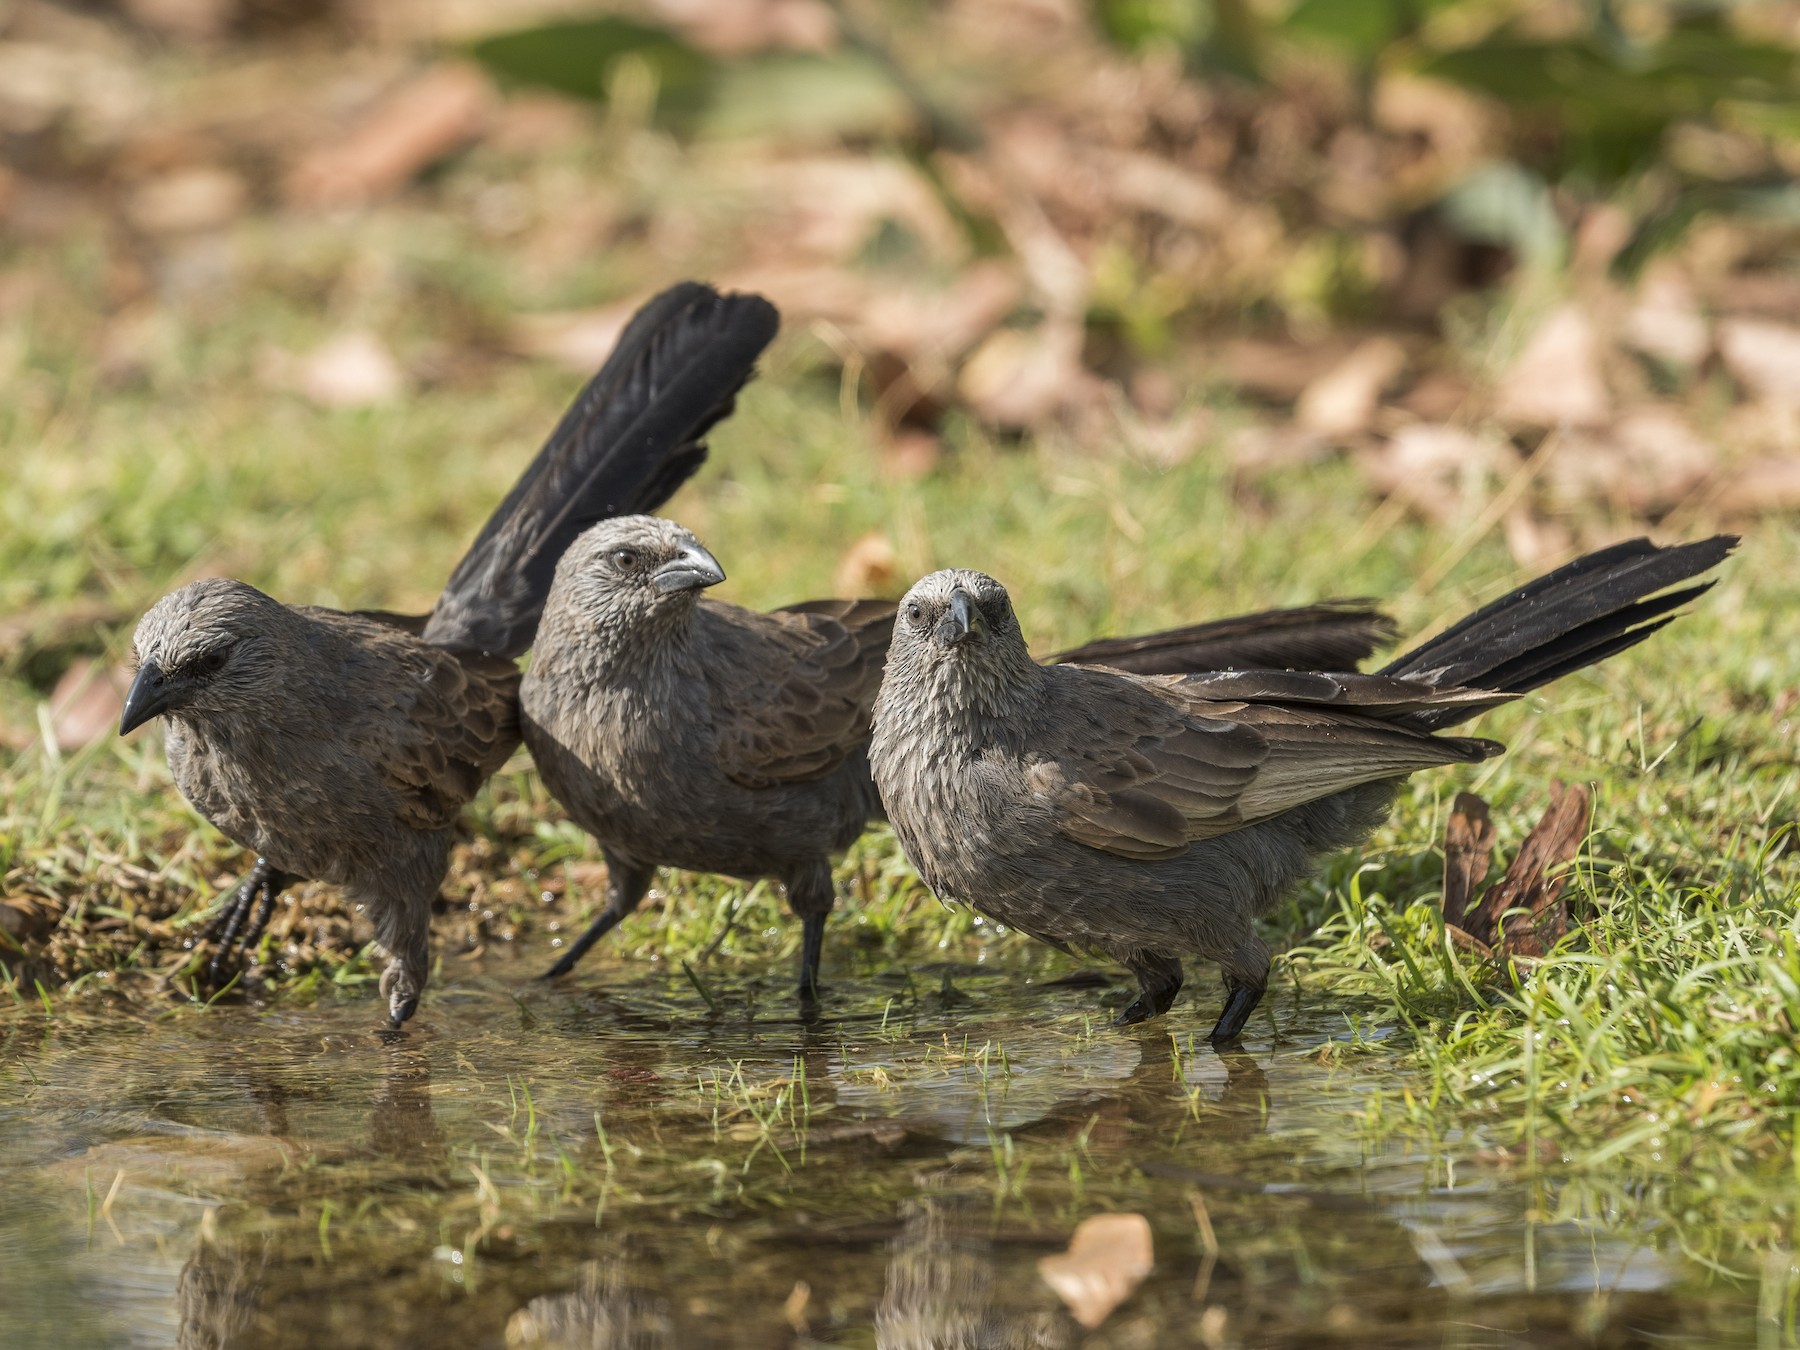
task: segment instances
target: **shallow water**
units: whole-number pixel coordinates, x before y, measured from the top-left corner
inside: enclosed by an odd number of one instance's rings
[[[17,1008],[0,1015],[0,1298],[5,1346],[268,1346],[873,1347],[889,1350],[1260,1345],[1522,1346],[1756,1343],[1756,1290],[1720,1289],[1659,1230],[1561,1194],[1554,1179],[1459,1156],[1452,1145],[1425,1154],[1366,1142],[1352,1115],[1371,1090],[1400,1082],[1388,1056],[1320,1054],[1349,1033],[1341,1007],[1273,995],[1241,1052],[1220,1057],[1197,1038],[1218,991],[1204,987],[1160,1025],[1114,1031],[1104,988],[1035,984],[991,966],[934,968],[834,985],[818,1022],[797,1019],[785,972],[705,975],[593,960],[568,984],[546,988],[518,963],[492,956],[481,966],[452,962],[405,1033],[378,1031],[374,992],[142,1017]],[[1082,1329],[1038,1271],[1084,1217],[1110,1210],[1142,1213],[1153,1231],[1154,1272],[1096,1331]]]

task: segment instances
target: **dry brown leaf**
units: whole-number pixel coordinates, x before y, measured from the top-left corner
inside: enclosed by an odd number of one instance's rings
[[[1295,421],[1300,428],[1332,439],[1356,436],[1370,428],[1382,393],[1405,370],[1406,352],[1399,342],[1385,335],[1369,338],[1328,371],[1309,382],[1296,404]]]
[[[519,354],[552,361],[577,373],[590,374],[599,368],[615,348],[623,329],[646,297],[642,296],[595,309],[516,316],[508,325],[506,337],[508,347]]]
[[[824,52],[835,46],[838,35],[836,18],[828,5],[819,0],[707,0],[655,0],[654,7],[659,16],[680,30],[685,38],[699,48],[724,56],[736,56],[771,48]]]
[[[1574,551],[1575,539],[1565,523],[1537,515],[1528,503],[1520,502],[1508,510],[1502,521],[1503,536],[1513,559],[1522,567],[1532,570],[1543,570],[1555,561],[1566,559]]]
[[[1800,404],[1800,327],[1763,319],[1733,318],[1721,322],[1718,328],[1718,345],[1723,362],[1732,376],[1752,394],[1779,404]]]
[[[1239,394],[1275,403],[1290,403],[1299,398],[1309,385],[1324,376],[1352,351],[1347,343],[1337,342],[1303,345],[1254,339],[1241,339],[1227,344],[1214,363]]]
[[[1580,307],[1570,304],[1555,310],[1544,320],[1497,388],[1495,411],[1500,420],[1517,425],[1542,427],[1595,425],[1606,420],[1612,406],[1600,369],[1597,337],[1591,320]]]
[[[1603,433],[1573,433],[1545,469],[1545,482],[1560,499],[1571,504],[1605,503],[1637,515],[1661,513],[1682,502],[1713,475],[1719,458],[1714,446],[1700,438],[1676,410],[1661,406],[1646,406],[1624,413]]]
[[[1154,1262],[1151,1228],[1143,1216],[1135,1214],[1098,1214],[1079,1223],[1066,1252],[1040,1259],[1038,1267],[1042,1278],[1063,1301],[1077,1321],[1089,1331],[1099,1327],[1121,1303],[1131,1295],[1152,1270]]]
[[[1620,333],[1623,344],[1666,365],[1686,370],[1698,367],[1711,351],[1711,333],[1689,286],[1679,274],[1665,269],[1649,277],[1641,288],[1636,302],[1623,318]]]
[[[115,733],[123,708],[123,699],[130,682],[129,671],[110,668],[92,658],[81,658],[68,668],[53,689],[49,701],[50,728],[58,747],[67,751],[84,747]]]
[[[125,0],[124,8],[134,20],[152,30],[190,39],[212,40],[224,36],[239,13],[239,0]]]
[[[1723,515],[1752,516],[1800,511],[1800,455],[1769,457],[1751,462],[1732,474],[1712,502],[1713,508]]]
[[[485,126],[494,94],[486,76],[473,64],[445,63],[426,71],[390,94],[356,128],[307,154],[292,170],[283,186],[287,200],[300,208],[322,209],[359,205],[395,193],[426,167],[475,139]]]
[[[0,899],[0,932],[17,945],[40,938],[51,931],[61,921],[63,908],[37,895],[17,894]]]
[[[1551,802],[1500,880],[1490,887],[1464,926],[1477,938],[1490,939],[1495,948],[1509,955],[1535,957],[1544,955],[1568,929],[1568,911],[1561,898],[1568,876],[1566,871],[1551,872],[1574,858],[1587,834],[1590,796],[1586,786],[1556,784],[1551,787]],[[1513,909],[1527,912],[1508,915]]]
[[[407,380],[397,361],[380,339],[366,332],[348,332],[333,338],[301,358],[277,350],[266,354],[261,368],[264,380],[275,387],[293,389],[320,406],[331,408],[356,408],[394,401],[405,391]]]
[[[1496,836],[1486,803],[1475,794],[1463,792],[1457,795],[1446,828],[1442,911],[1448,923],[1461,926],[1490,867]]]
[[[961,271],[948,290],[916,290],[885,286],[871,294],[852,323],[852,333],[867,350],[892,352],[912,365],[951,361],[971,349],[1012,313],[1021,299],[1023,286],[1013,267],[986,260]]]
[[[1442,524],[1454,521],[1487,496],[1489,485],[1503,466],[1506,449],[1495,439],[1479,437],[1458,427],[1424,424],[1403,427],[1386,443],[1360,452],[1355,459],[1374,488],[1404,502],[1427,519]]]
[[[901,481],[909,481],[926,476],[936,468],[942,457],[943,443],[933,431],[920,427],[901,427],[891,437],[879,442],[877,448],[878,462],[885,475]]]
[[[224,226],[243,212],[248,200],[248,189],[242,177],[218,166],[191,166],[152,178],[135,188],[124,207],[130,221],[145,232],[161,234],[185,233]]]
[[[1101,391],[1100,381],[1080,364],[1084,335],[1079,323],[1052,318],[1032,330],[1007,329],[996,332],[979,347],[964,366],[959,381],[960,393],[977,416],[990,424],[1011,429],[1027,429],[1094,400]]]
[[[833,580],[838,593],[851,596],[862,596],[880,593],[892,589],[897,578],[898,555],[891,541],[882,532],[876,531],[864,535],[853,543],[841,557]]]

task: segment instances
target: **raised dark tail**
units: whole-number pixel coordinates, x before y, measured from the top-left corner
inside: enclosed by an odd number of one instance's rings
[[[1507,594],[1390,663],[1380,674],[1427,681],[1431,684],[1523,693],[1630,648],[1673,620],[1673,611],[1710,589],[1712,580],[1670,590],[1718,565],[1739,542],[1735,535],[1719,535],[1691,543],[1663,548],[1641,537],[1590,553]],[[1449,707],[1413,714],[1409,721],[1433,729],[1454,724],[1473,714],[1465,708]]]
[[[426,641],[514,658],[531,646],[560,556],[586,527],[609,516],[652,512],[697,470],[706,457],[705,433],[732,410],[736,395],[752,376],[757,358],[777,332],[780,318],[773,304],[754,294],[721,295],[707,285],[687,281],[647,301],[624,329],[611,356],[576,399],[542,448],[454,570],[423,629]]]
[[[1142,675],[1191,673],[1248,669],[1284,669],[1318,671],[1356,670],[1375,649],[1392,641],[1397,631],[1393,620],[1364,600],[1333,600],[1303,607],[1265,611],[1131,637],[1102,639],[1050,656],[1049,663],[1098,664]]]

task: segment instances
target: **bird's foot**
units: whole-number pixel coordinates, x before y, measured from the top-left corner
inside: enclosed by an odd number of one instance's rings
[[[545,979],[556,979],[568,974],[599,939],[620,923],[625,916],[626,910],[610,907],[599,915],[583,934],[540,978]]]
[[[214,989],[220,989],[236,975],[246,954],[252,950],[266,928],[272,914],[276,898],[292,879],[272,868],[266,858],[259,858],[203,932],[203,939],[217,939],[216,950],[207,968],[207,984]]]
[[[1241,983],[1228,983],[1228,997],[1224,1008],[1208,1039],[1216,1046],[1235,1044],[1239,1039],[1249,1017],[1263,996],[1264,986]]]
[[[395,959],[385,969],[379,983],[380,993],[389,1000],[390,1026],[398,1028],[413,1016],[416,1011],[422,991],[420,983],[408,972],[404,963]]]
[[[1137,997],[1118,1014],[1114,1021],[1115,1026],[1132,1025],[1162,1015],[1168,1011],[1183,986],[1183,973],[1179,959],[1151,955],[1127,963],[1140,982]]]

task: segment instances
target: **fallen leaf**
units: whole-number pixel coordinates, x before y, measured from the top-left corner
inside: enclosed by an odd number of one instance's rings
[[[973,412],[984,421],[1010,430],[1035,427],[1059,414],[1091,401],[1099,393],[1100,382],[1080,364],[1084,333],[1079,323],[1051,318],[1033,330],[1005,329],[992,334],[970,358],[962,370],[958,388]]]
[[[295,390],[320,406],[332,408],[358,408],[396,400],[405,390],[406,378],[395,359],[380,339],[366,332],[349,332],[335,337],[304,357],[296,358],[284,353],[271,353],[265,363],[264,376],[270,383]]]
[[[1300,428],[1332,439],[1356,436],[1370,428],[1382,393],[1405,370],[1406,354],[1400,343],[1391,337],[1379,336],[1367,339],[1329,370],[1308,383],[1295,407],[1295,422]]]
[[[137,187],[124,205],[127,217],[140,229],[153,234],[185,233],[224,226],[243,212],[248,200],[248,189],[242,177],[218,166],[194,166],[154,177]]]
[[[1512,558],[1522,567],[1533,570],[1543,570],[1555,561],[1567,558],[1574,549],[1574,538],[1567,526],[1561,522],[1538,515],[1527,502],[1519,502],[1507,511],[1502,523],[1503,535]]]
[[[390,94],[352,130],[307,154],[288,175],[283,189],[288,202],[301,208],[322,209],[360,205],[397,192],[423,169],[476,138],[484,128],[494,96],[486,75],[470,63],[444,63],[426,71]]]
[[[1346,357],[1351,349],[1345,344],[1302,345],[1254,339],[1242,339],[1227,344],[1213,362],[1238,394],[1274,403],[1284,404],[1294,402],[1316,380],[1323,377]]]
[[[595,309],[516,316],[507,327],[507,345],[519,354],[553,361],[576,372],[591,374],[611,355],[626,324],[647,296],[642,296]]]
[[[27,894],[15,894],[0,899],[0,932],[17,945],[40,938],[52,930],[60,921],[64,912],[62,907],[38,896]]]
[[[1792,405],[1800,402],[1800,327],[1764,319],[1733,318],[1721,322],[1718,329],[1718,345],[1722,360],[1733,377],[1753,394],[1776,403]]]
[[[1592,323],[1583,310],[1571,303],[1553,311],[1543,322],[1498,386],[1494,412],[1500,420],[1517,425],[1542,427],[1595,425],[1607,419],[1611,404],[1600,370],[1597,337]]]
[[[1568,911],[1561,898],[1568,876],[1567,871],[1554,871],[1575,857],[1587,833],[1590,795],[1586,786],[1554,784],[1551,789],[1551,803],[1525,840],[1501,879],[1488,889],[1478,906],[1468,914],[1465,927],[1475,938],[1490,939],[1494,947],[1505,954],[1531,957],[1542,956],[1568,929]]]
[[[50,728],[58,747],[65,750],[82,748],[115,733],[123,710],[124,694],[130,683],[130,674],[121,669],[110,668],[92,658],[80,658],[67,669],[54,688],[49,699]]]
[[[1506,450],[1497,439],[1480,437],[1459,427],[1418,423],[1401,428],[1388,442],[1359,452],[1355,459],[1374,488],[1407,504],[1425,518],[1442,525],[1468,513],[1475,503],[1486,499],[1490,483],[1500,470]]]
[[[876,531],[864,535],[853,543],[844,553],[835,572],[834,585],[840,594],[858,596],[874,594],[892,588],[897,578],[898,556],[892,543],[883,533]]]
[[[1570,504],[1604,503],[1637,515],[1659,514],[1683,502],[1715,473],[1719,456],[1714,446],[1697,435],[1679,413],[1668,407],[1652,406],[1633,409],[1616,419],[1603,433],[1576,433],[1545,468],[1545,481],[1555,495]]]
[[[901,481],[909,481],[924,477],[933,471],[941,460],[943,449],[942,441],[933,431],[919,427],[903,427],[877,445],[878,464],[888,477]]]
[[[1648,276],[1633,307],[1624,316],[1620,330],[1621,341],[1628,347],[1669,366],[1688,371],[1699,366],[1711,352],[1711,333],[1688,284],[1679,274],[1665,271]]]
[[[1750,516],[1800,511],[1800,455],[1770,457],[1751,462],[1730,476],[1711,504],[1721,515]]]
[[[1077,1321],[1089,1331],[1099,1327],[1142,1282],[1153,1268],[1152,1232],[1148,1223],[1139,1213],[1095,1215],[1079,1223],[1066,1252],[1040,1259],[1038,1266],[1041,1277],[1063,1301]]]
[[[1446,828],[1442,910],[1447,922],[1461,927],[1491,864],[1495,833],[1486,803],[1475,794],[1464,792],[1457,795]]]

